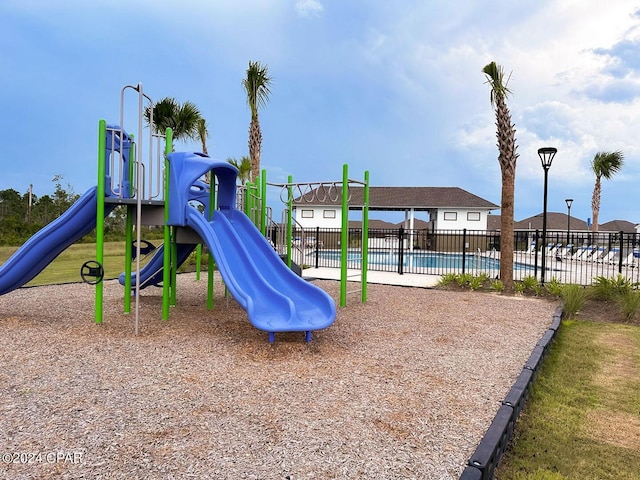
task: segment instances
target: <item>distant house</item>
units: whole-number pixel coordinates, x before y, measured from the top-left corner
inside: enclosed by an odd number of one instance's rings
[[[417,229],[415,216],[416,212],[428,212],[430,221],[426,226],[435,231],[442,230],[487,230],[487,218],[492,210],[499,209],[499,206],[458,187],[369,187],[369,211],[401,211],[405,213],[404,228]],[[303,228],[341,228],[342,216],[341,205],[342,199],[340,189],[316,189],[294,199],[293,204],[294,213],[297,223]],[[350,187],[349,210],[363,209],[364,187]]]

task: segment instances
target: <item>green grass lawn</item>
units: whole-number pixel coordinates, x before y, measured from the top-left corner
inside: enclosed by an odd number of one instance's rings
[[[533,479],[537,480],[640,479],[640,327],[631,325],[584,321],[565,321],[540,371],[527,404],[518,421],[512,442],[494,476],[498,480]]]
[[[85,262],[96,258],[96,245],[92,243],[76,243],[66,249],[37,276],[27,284],[28,286],[75,282],[82,282],[80,273],[81,267]],[[117,278],[124,270],[125,260],[125,241],[104,243],[104,260],[103,265],[105,272],[105,279]],[[16,250],[20,247],[0,247],[0,267]],[[195,251],[191,258],[180,267],[179,272],[195,270]],[[151,257],[153,253],[141,259],[141,265],[145,264]],[[206,256],[203,254],[203,262],[206,267]],[[155,246],[159,245],[162,241],[154,241]],[[135,261],[133,266],[135,270]]]

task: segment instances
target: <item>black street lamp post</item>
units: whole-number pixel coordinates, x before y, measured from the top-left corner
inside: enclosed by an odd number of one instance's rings
[[[565,201],[568,209],[567,224],[567,238],[566,245],[569,245],[570,241],[570,218],[571,220],[570,213],[571,207],[573,202],[573,198],[566,198]]]
[[[557,153],[557,149],[553,147],[545,147],[538,149],[538,154],[541,160],[541,163],[544,170],[544,187],[543,210],[542,255],[541,264],[542,273],[541,274],[541,284],[544,285],[545,279],[546,248],[546,237],[547,215],[547,195],[548,173],[549,168],[550,168],[555,155]]]

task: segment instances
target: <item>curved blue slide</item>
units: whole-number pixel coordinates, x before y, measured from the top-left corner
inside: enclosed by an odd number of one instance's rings
[[[35,277],[64,250],[96,227],[97,187],[93,187],[84,194],[66,211],[59,217],[32,236],[0,267],[0,296],[24,285]],[[106,217],[116,206],[107,204],[104,209]]]
[[[327,327],[334,322],[336,314],[335,302],[327,293],[298,276],[286,266],[265,238],[244,213],[236,209],[216,210],[210,222],[194,207],[188,207],[186,217],[186,224],[199,234],[215,257],[216,262],[227,287],[236,300],[247,312],[250,322],[257,328],[270,333],[300,331],[309,332]]]
[[[139,288],[142,289],[151,286],[158,286],[163,282],[164,259],[164,245],[160,245],[156,250],[152,257],[140,270],[141,283]],[[195,248],[197,244],[177,244],[177,265],[179,266],[184,263]],[[131,287],[135,288],[137,280],[137,276],[136,272],[131,272]],[[125,284],[125,272],[119,275],[119,283],[124,286]]]

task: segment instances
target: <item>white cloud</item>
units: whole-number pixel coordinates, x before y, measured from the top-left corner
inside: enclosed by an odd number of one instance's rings
[[[303,17],[317,17],[321,15],[323,11],[323,5],[319,1],[315,0],[298,0],[295,5],[295,8],[298,14]]]

